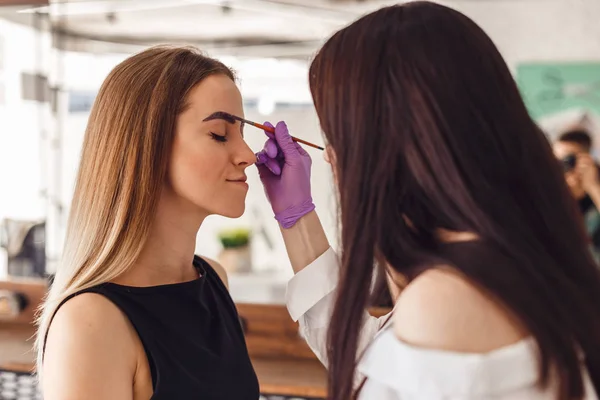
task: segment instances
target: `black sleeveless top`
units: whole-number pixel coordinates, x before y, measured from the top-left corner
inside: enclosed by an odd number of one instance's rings
[[[111,300],[128,318],[137,332],[145,350],[150,368],[154,393],[151,400],[257,400],[259,396],[259,385],[247,351],[244,336],[235,306],[224,284],[210,265],[200,258],[195,256],[194,265],[200,274],[200,278],[188,282],[148,287],[131,287],[108,283],[78,292],[64,300],[61,305],[71,298],[82,293],[97,293]]]

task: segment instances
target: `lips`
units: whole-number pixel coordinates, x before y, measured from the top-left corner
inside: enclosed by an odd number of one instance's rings
[[[232,182],[238,182],[245,183],[247,181],[247,177],[245,176],[243,176],[238,178],[232,179],[227,179],[227,181]]]

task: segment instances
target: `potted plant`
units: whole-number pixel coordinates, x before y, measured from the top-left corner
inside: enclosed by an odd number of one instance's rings
[[[219,263],[230,273],[238,273],[249,272],[252,268],[250,245],[251,235],[250,229],[242,228],[238,228],[236,229],[229,229],[219,232],[218,237],[223,248],[219,256]]]

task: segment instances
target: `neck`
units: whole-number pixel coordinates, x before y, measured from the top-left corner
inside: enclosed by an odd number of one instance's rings
[[[196,235],[207,214],[198,211],[197,207],[172,195],[165,189],[165,194],[161,196],[157,212],[146,243],[138,259],[130,271],[117,279],[116,283],[132,286],[151,286],[189,281],[197,278],[198,276],[193,264],[196,242]]]

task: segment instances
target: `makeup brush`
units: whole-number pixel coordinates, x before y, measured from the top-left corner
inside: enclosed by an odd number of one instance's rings
[[[234,124],[235,120],[236,120],[263,130],[275,134],[275,129],[237,116],[224,112],[220,111],[212,114],[203,121],[215,119],[222,119]],[[300,143],[320,150],[324,150],[324,148],[310,142],[292,136],[292,141]]]
[[[275,129],[255,122],[240,118],[238,118],[238,120],[245,123],[274,134],[275,133]],[[291,136],[292,140],[299,143],[315,148],[320,150],[324,150],[324,148],[322,147],[307,141]]]

